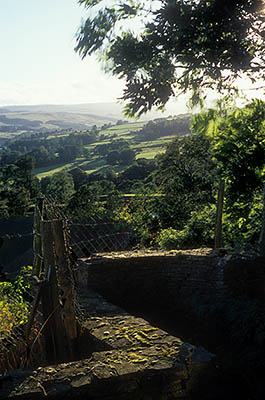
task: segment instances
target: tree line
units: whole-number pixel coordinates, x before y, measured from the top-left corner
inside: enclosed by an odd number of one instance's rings
[[[34,160],[28,155],[13,163],[5,166],[1,171],[1,212],[2,217],[14,214],[24,214],[28,206],[41,194],[54,196],[74,215],[107,215],[133,227],[137,241],[145,245],[163,248],[169,248],[204,244],[213,246],[216,214],[217,193],[220,180],[224,180],[226,187],[223,220],[223,244],[233,247],[247,246],[251,249],[257,250],[262,223],[264,170],[265,164],[265,101],[255,100],[241,108],[227,104],[225,108],[219,105],[216,109],[205,110],[193,117],[190,134],[178,136],[167,145],[164,153],[158,155],[152,160],[139,159],[134,161],[122,172],[116,173],[111,164],[102,172],[88,174],[80,168],[59,172],[39,180],[33,175]],[[114,151],[111,145],[105,150],[107,155]],[[122,195],[129,193],[134,195],[128,199]],[[126,141],[121,141],[119,146],[127,146]],[[117,146],[114,141],[112,145]]]

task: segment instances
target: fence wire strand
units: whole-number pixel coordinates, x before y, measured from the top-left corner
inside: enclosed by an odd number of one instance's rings
[[[35,207],[35,212],[41,220],[61,220],[63,224],[69,261],[75,277],[78,259],[90,258],[101,253],[115,252],[129,249],[132,236],[132,232],[125,228],[114,219],[105,215],[90,215],[85,217],[81,215],[70,216],[65,210],[63,206],[59,204],[57,200],[51,196],[47,196],[44,200],[45,207],[43,211],[37,204]],[[11,369],[28,367],[41,359],[43,354],[42,343],[42,327],[44,323],[42,312],[39,308],[35,310],[39,287],[41,280],[47,278],[47,273],[43,273],[40,279],[32,280],[30,289],[24,291],[24,304],[26,305],[29,320],[35,318],[25,324],[13,323],[12,329],[0,331],[0,374]],[[31,232],[25,232],[7,233],[2,236],[2,243],[6,240],[18,239],[23,240],[24,237],[33,236],[36,238],[42,236],[34,225]],[[85,318],[85,310],[79,295],[76,289],[76,282],[72,282],[75,292],[74,301],[76,316],[80,323],[84,322]],[[38,252],[35,247],[35,238],[33,244],[33,257],[43,261],[44,257],[42,249]],[[13,304],[17,299],[9,295],[9,304]],[[34,314],[32,318],[30,314]]]

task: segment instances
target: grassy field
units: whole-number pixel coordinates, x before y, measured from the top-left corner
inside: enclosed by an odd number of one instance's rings
[[[105,130],[100,131],[98,134],[103,135],[107,138],[113,138],[114,135],[117,135],[118,138],[123,139],[132,139],[133,137],[132,131],[133,132],[135,132],[140,130],[147,122],[146,121],[142,121],[140,122],[128,123],[120,125],[115,125]]]
[[[34,170],[34,174],[36,174],[39,179],[44,178],[42,177],[50,176],[65,169],[68,170],[75,167],[75,162],[72,163],[65,163],[57,165],[48,166],[48,167],[37,168]]]
[[[167,136],[151,141],[134,141],[134,137],[131,132],[139,131],[147,122],[134,122],[120,125],[116,125],[104,130],[100,131],[101,140],[84,147],[90,152],[88,157],[78,158],[72,162],[51,166],[44,168],[39,168],[35,170],[35,173],[40,179],[46,176],[50,176],[55,173],[64,170],[69,170],[78,167],[82,168],[86,173],[99,172],[104,172],[108,166],[105,157],[96,155],[94,153],[95,147],[101,145],[108,144],[115,140],[123,138],[129,141],[132,149],[134,149],[136,153],[136,159],[144,158],[149,159],[153,159],[158,154],[163,152],[166,144],[172,140],[174,136]],[[115,166],[114,170],[118,173],[129,167],[127,166]]]

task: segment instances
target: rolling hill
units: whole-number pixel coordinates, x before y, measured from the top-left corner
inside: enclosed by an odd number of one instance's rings
[[[0,146],[5,146],[7,142],[21,135],[28,136],[34,133],[49,131],[68,129],[81,130],[88,129],[94,125],[101,126],[109,123],[113,124],[124,117],[122,113],[123,105],[115,103],[91,103],[89,104],[59,105],[34,105],[10,106],[0,107]],[[175,104],[170,106],[166,113],[158,112],[154,111],[150,112],[141,118],[140,121],[147,121],[156,118],[168,116],[170,112],[174,114],[180,113]]]

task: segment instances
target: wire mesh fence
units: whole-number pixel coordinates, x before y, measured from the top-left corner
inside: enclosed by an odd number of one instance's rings
[[[105,213],[90,213],[70,214],[67,209],[54,198],[50,196],[37,203],[35,209],[35,217],[32,231],[12,234],[8,233],[2,236],[2,240],[11,240],[14,236],[22,241],[25,236],[32,238],[34,260],[33,261],[33,272],[29,273],[26,280],[20,281],[20,290],[16,286],[16,282],[22,279],[19,274],[13,282],[1,282],[0,317],[0,373],[8,370],[27,367],[46,362],[47,358],[48,336],[50,335],[50,344],[61,347],[63,340],[59,333],[65,338],[72,329],[69,336],[73,335],[72,325],[68,330],[63,330],[61,321],[67,326],[67,319],[70,314],[65,308],[68,300],[73,297],[68,306],[73,302],[74,312],[74,318],[79,326],[85,320],[85,314],[76,292],[75,269],[76,261],[81,258],[88,258],[101,253],[126,250],[130,249],[133,238],[133,232],[116,218],[110,216]],[[64,243],[63,247],[58,243],[60,234]],[[56,355],[60,353],[57,348],[52,355]],[[51,329],[56,333],[51,335]],[[61,355],[65,350],[61,349]]]
[[[133,231],[127,225],[123,224],[116,218],[109,216],[104,213],[95,213],[88,215],[84,215],[80,209],[80,215],[75,213],[74,215],[69,214],[55,199],[50,196],[46,198],[46,204],[47,214],[49,218],[58,218],[64,221],[65,228],[67,232],[67,236],[74,258],[87,258],[94,254],[105,252],[128,250],[132,245],[134,237]]]

